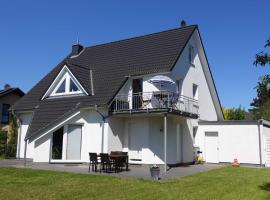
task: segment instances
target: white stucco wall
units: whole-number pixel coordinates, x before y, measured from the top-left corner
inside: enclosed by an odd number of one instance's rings
[[[95,152],[99,153],[102,152],[102,118],[98,113],[93,110],[83,110],[80,114],[73,118],[67,121],[63,126],[67,126],[69,124],[81,124],[82,126],[81,160],[77,161],[84,162],[89,162],[89,152]],[[47,162],[51,161],[50,159],[51,147],[52,133],[54,130],[44,135],[40,135],[30,140],[30,145],[33,145],[35,147],[33,153],[34,162]],[[66,137],[64,132],[63,151],[63,162],[65,162],[66,154]],[[106,121],[104,124],[104,141],[108,136],[108,127],[107,129],[108,124]],[[108,146],[108,141],[104,143],[104,148],[107,152]]]
[[[21,125],[20,123],[18,138],[17,149],[17,158],[24,158],[25,142],[24,140],[30,123],[31,123],[32,118],[32,114],[28,113],[29,114],[23,114],[19,115],[20,121]],[[33,152],[33,145],[29,145],[28,149],[29,153],[27,154],[27,158],[32,158]]]
[[[117,117],[110,117],[108,120],[108,148],[107,152],[116,151],[122,151],[124,142],[125,121],[125,118]]]
[[[141,162],[136,162],[134,163],[153,164],[164,164],[164,119],[163,114],[159,116],[142,116],[132,117],[125,119],[125,126],[123,150],[128,151],[130,156],[131,163],[133,159],[141,159]],[[190,162],[194,161],[193,146],[192,132],[190,132],[189,126],[185,118],[173,116],[168,116],[167,121],[167,164],[173,164],[183,162]],[[130,138],[133,138],[138,143],[137,148],[133,149],[134,148],[129,142]],[[131,133],[134,136],[130,136]],[[130,125],[132,122],[132,126]]]
[[[193,98],[193,84],[198,85],[198,93],[199,111],[200,119],[203,120],[213,121],[217,120],[217,116],[216,112],[210,92],[203,69],[202,63],[200,57],[198,53],[198,49],[199,47],[195,41],[195,36],[194,33],[180,57],[171,73],[169,75],[173,80],[182,79],[183,81],[182,86],[183,84],[183,95]],[[194,53],[195,57],[194,60],[194,67],[189,62],[188,49],[190,45],[194,47]]]
[[[196,137],[196,145],[198,145],[202,151],[204,158],[206,153],[205,150],[205,132],[218,132],[218,162],[232,162],[236,158],[241,163],[256,164],[260,164],[260,156],[259,137],[258,124],[217,124],[215,125],[199,125],[198,131]]]

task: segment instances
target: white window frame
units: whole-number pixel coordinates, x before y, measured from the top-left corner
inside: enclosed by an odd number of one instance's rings
[[[55,79],[46,92],[43,96],[41,100],[42,100],[48,97],[56,97],[72,95],[79,95],[83,94],[85,95],[89,95],[72,73],[68,68],[65,64]],[[60,86],[64,79],[66,79],[65,92],[63,93],[56,93],[57,90]],[[69,92],[70,83],[70,79],[72,80],[79,89],[79,91],[71,92]]]
[[[57,96],[66,95],[81,94],[83,93],[80,89],[80,88],[76,83],[71,77],[68,73],[66,73],[59,82],[53,91],[50,96]],[[72,80],[78,88],[79,90],[77,91],[75,91],[71,92],[70,89],[70,80]],[[57,93],[57,91],[61,85],[64,80],[66,80],[65,85],[65,92],[61,93]]]

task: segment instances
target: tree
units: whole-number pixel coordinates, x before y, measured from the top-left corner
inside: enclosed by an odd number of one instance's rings
[[[223,106],[222,110],[224,115],[225,120],[242,120],[246,119],[246,113],[245,109],[241,107],[241,105],[237,108],[224,108]]]
[[[17,140],[18,130],[17,118],[12,114],[10,116],[10,124],[9,122],[10,130],[8,142],[8,156],[11,157],[15,157],[16,155]]]
[[[3,157],[7,156],[6,155],[6,151],[7,139],[7,132],[5,131],[0,130],[0,158]]]
[[[257,92],[257,97],[252,100],[254,101],[250,104],[253,108],[249,110],[253,113],[254,119],[261,119],[261,118],[265,119],[270,120],[270,90],[269,85],[270,81],[270,77],[269,75],[265,75],[265,76],[259,78],[259,82],[257,82],[257,86],[255,87]]]
[[[253,99],[253,100],[250,105],[254,108],[249,111],[253,113],[254,119],[259,119],[263,118],[269,120],[270,120],[270,90],[269,86],[270,80],[270,75],[266,75],[264,76],[259,78],[259,82],[257,82],[257,86],[255,87],[257,91],[257,97]],[[256,66],[265,66],[270,64],[270,54],[266,52],[263,51],[255,55],[255,60],[253,64]],[[270,47],[270,37],[266,42],[265,46],[263,47],[268,48]]]
[[[258,66],[258,65],[262,66],[266,66],[266,65],[270,64],[270,54],[266,52],[262,51],[258,53],[255,56],[255,58],[254,65]],[[267,48],[270,47],[270,37],[266,42],[265,46],[263,47]]]

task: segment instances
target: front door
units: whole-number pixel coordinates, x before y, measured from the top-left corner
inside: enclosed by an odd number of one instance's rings
[[[218,132],[205,132],[205,158],[206,162],[213,163],[218,163],[219,161],[219,156],[218,139]]]

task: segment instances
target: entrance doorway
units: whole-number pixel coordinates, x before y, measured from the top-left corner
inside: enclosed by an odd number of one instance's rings
[[[62,159],[63,145],[63,127],[59,129],[54,132],[53,131],[52,147],[52,159],[62,160],[60,159]]]
[[[219,161],[219,156],[218,139],[218,132],[205,132],[205,158],[206,162],[213,163],[218,163]]]
[[[142,79],[133,79],[132,84],[132,108],[135,109],[140,109],[142,106],[141,96],[142,94],[142,81],[143,83]]]

